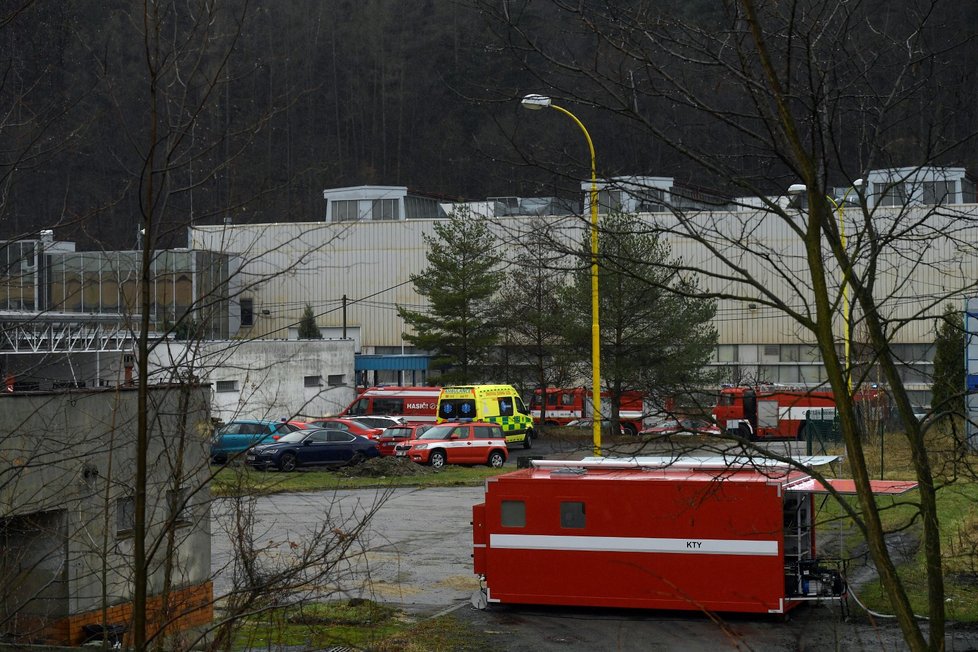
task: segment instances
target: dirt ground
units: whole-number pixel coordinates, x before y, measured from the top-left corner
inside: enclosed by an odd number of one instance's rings
[[[437,472],[432,468],[412,461],[403,457],[380,456],[352,466],[341,467],[336,473],[349,477],[396,477],[425,475]]]

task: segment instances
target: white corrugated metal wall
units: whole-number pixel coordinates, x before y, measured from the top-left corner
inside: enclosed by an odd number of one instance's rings
[[[435,219],[325,223],[199,226],[191,229],[190,247],[238,253],[242,259],[242,295],[254,298],[255,322],[249,336],[285,338],[308,302],[315,310],[319,326],[343,326],[342,296],[348,296],[347,325],[360,326],[364,353],[401,347],[403,326],[395,306],[424,307],[424,300],[415,293],[409,277],[427,266],[423,235],[434,235]],[[765,297],[730,278],[728,262],[732,260],[765,285],[772,297],[801,312],[813,313],[804,248],[792,224],[759,212],[702,212],[685,216],[700,233],[711,233],[715,251],[683,234],[684,225],[668,214],[656,213],[645,216],[665,230],[674,257],[680,257],[689,268],[700,270],[701,287],[741,298],[719,300],[716,322],[721,346],[738,346],[737,361],[744,363],[784,362],[776,351],[778,345],[811,343],[811,337],[779,309],[765,306]],[[881,313],[909,321],[893,333],[893,343],[929,345],[934,340],[933,316],[941,313],[948,293],[963,290],[978,280],[978,205],[920,209],[876,209],[870,230],[858,222],[863,214],[855,208],[846,216],[849,252],[858,252],[862,266],[871,245],[887,245],[891,254],[881,259],[876,278]],[[500,217],[492,222],[504,253],[512,257],[527,255],[519,245],[545,218],[548,230],[562,231],[566,238],[579,239],[587,222],[573,217]],[[836,261],[824,253],[828,286],[837,293],[841,276]],[[859,307],[853,306],[854,341],[859,340]],[[843,324],[841,307],[834,325],[841,341]]]

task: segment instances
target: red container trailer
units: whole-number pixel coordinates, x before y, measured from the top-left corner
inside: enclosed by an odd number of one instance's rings
[[[821,562],[816,555],[813,494],[827,491],[806,473],[775,461],[713,458],[587,458],[583,462],[535,460],[534,467],[491,478],[486,483],[485,502],[473,507],[474,570],[484,584],[476,599],[484,603],[513,603],[784,614],[806,600],[842,598],[847,590],[837,565]],[[876,482],[874,492],[901,493],[916,487],[914,482]],[[830,481],[842,493],[853,493],[852,481]],[[835,457],[799,459],[806,465],[826,464]]]

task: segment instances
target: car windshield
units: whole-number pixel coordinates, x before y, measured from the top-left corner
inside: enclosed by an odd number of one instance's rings
[[[447,439],[456,426],[433,426],[417,439],[433,439],[440,440]]]
[[[309,435],[309,431],[295,431],[282,436],[277,440],[277,443],[296,443],[300,442],[304,439]]]
[[[392,428],[387,428],[383,434],[384,438],[410,437],[412,433],[412,428],[394,427],[390,427]]]

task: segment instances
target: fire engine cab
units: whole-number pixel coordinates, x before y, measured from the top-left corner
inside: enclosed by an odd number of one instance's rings
[[[749,439],[802,438],[808,410],[823,408],[832,409],[836,407],[834,394],[830,391],[819,391],[807,388],[772,385],[763,385],[755,387],[725,387],[721,389],[713,414],[716,423],[722,430],[741,435]]]
[[[338,415],[342,417],[380,415],[395,417],[407,423],[435,423],[437,412],[437,403],[442,387],[419,387],[398,386],[394,387],[374,387],[366,389],[345,409]]]
[[[484,502],[473,507],[474,570],[483,585],[473,596],[473,604],[514,603],[783,614],[809,600],[843,599],[847,590],[840,563],[817,557],[813,494],[828,492],[824,486],[797,467],[765,458],[667,457],[604,458],[592,457],[580,461],[535,460],[532,467],[487,479]],[[873,481],[873,492],[899,494],[917,487],[915,482]],[[835,456],[801,458],[796,461],[809,467],[831,463]],[[842,493],[855,493],[852,480],[829,480],[833,488]]]

